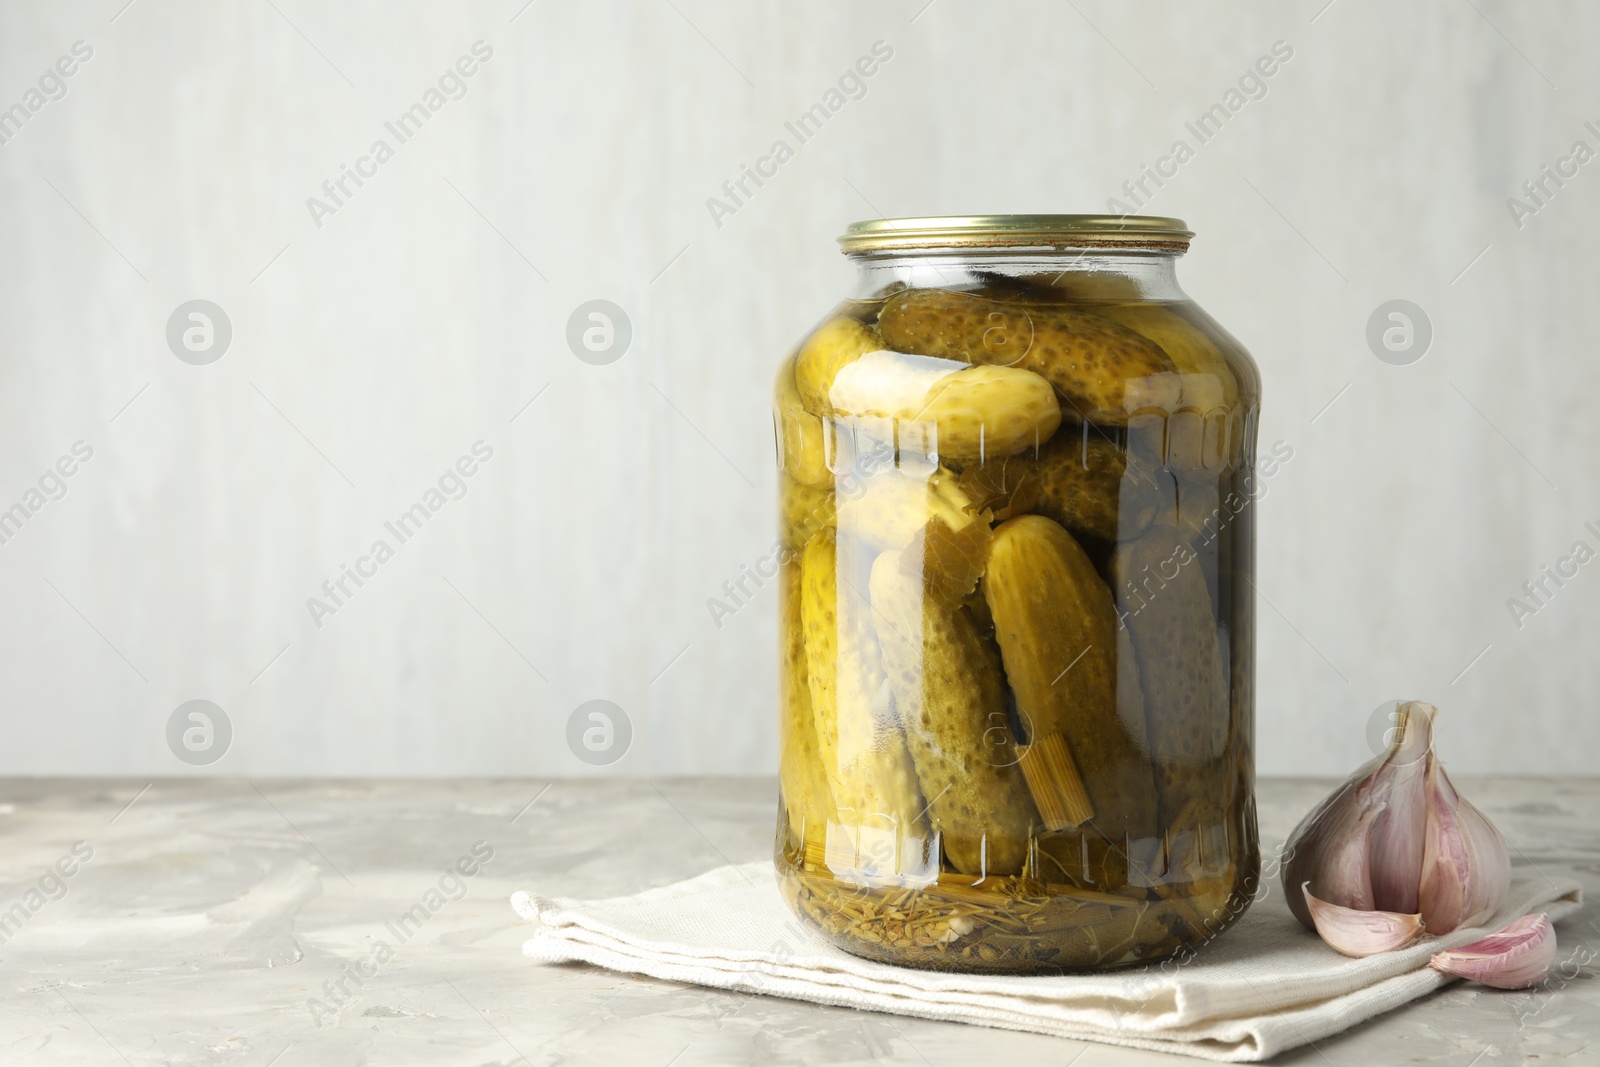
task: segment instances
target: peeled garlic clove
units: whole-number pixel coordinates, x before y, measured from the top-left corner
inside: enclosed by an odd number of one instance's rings
[[[1427,822],[1419,899],[1420,911],[1430,933],[1441,934],[1484,922],[1494,914],[1509,891],[1510,873],[1509,855],[1503,838],[1487,817],[1457,793],[1439,761],[1430,758],[1427,776]]]
[[[1425,929],[1419,915],[1370,910],[1359,910],[1328,903],[1311,894],[1308,883],[1302,886],[1302,892],[1317,933],[1330,947],[1347,956],[1361,957],[1405,947],[1419,938]]]
[[[1445,973],[1472,980],[1501,989],[1520,989],[1532,986],[1543,980],[1554,964],[1558,939],[1548,918],[1544,913],[1535,913],[1515,920],[1499,932],[1465,946],[1436,953],[1430,958],[1430,966]]]
[[[1426,825],[1426,774],[1431,755],[1434,706],[1420,701],[1407,701],[1397,709],[1397,736],[1384,762],[1364,785],[1366,805],[1383,807],[1374,819],[1369,837],[1373,908],[1409,914],[1418,912],[1420,874],[1423,861]]]

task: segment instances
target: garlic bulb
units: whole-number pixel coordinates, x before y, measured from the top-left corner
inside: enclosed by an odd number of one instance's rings
[[[1345,909],[1415,917],[1432,935],[1483,922],[1498,909],[1509,888],[1509,859],[1503,838],[1483,814],[1458,794],[1431,750],[1435,707],[1416,700],[1399,705],[1395,734],[1387,753],[1363,767],[1312,811],[1291,834],[1282,879],[1286,900],[1299,922],[1314,930],[1333,922],[1325,909],[1321,925],[1314,918],[1311,900]],[[1372,919],[1376,927],[1396,921]]]
[[[1520,917],[1499,932],[1460,948],[1435,953],[1430,960],[1430,966],[1445,973],[1504,989],[1520,989],[1532,986],[1543,980],[1553,966],[1557,949],[1556,936],[1548,917],[1542,912]]]

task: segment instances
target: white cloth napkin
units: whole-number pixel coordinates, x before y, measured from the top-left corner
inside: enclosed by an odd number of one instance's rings
[[[518,891],[510,900],[518,915],[538,925],[523,954],[543,962],[575,961],[676,981],[925,1018],[1007,1028],[1229,1061],[1256,1061],[1319,1039],[1424,995],[1452,980],[1426,966],[1432,952],[1471,942],[1521,915],[1541,909],[1554,921],[1580,907],[1581,885],[1571,878],[1515,877],[1504,908],[1486,928],[1457,931],[1403,950],[1357,960],[1339,955],[1295,922],[1275,885],[1234,927],[1200,949],[1190,961],[1116,972],[1061,976],[979,976],[905,969],[850,956],[803,927],[782,901],[770,861],[716,869],[693,879],[629,896],[597,900],[542,898]]]

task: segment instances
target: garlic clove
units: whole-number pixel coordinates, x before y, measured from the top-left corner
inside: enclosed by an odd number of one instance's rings
[[[1297,887],[1307,880],[1322,899],[1349,909],[1416,912],[1426,824],[1425,773],[1432,740],[1433,705],[1414,701],[1402,703],[1397,710],[1398,725],[1387,753],[1360,768],[1337,790],[1309,813],[1289,836],[1289,857],[1281,872],[1286,901],[1301,924],[1314,930],[1312,917]]]
[[[1308,929],[1315,929],[1309,910],[1298,887],[1309,882],[1323,898],[1360,908],[1371,908],[1368,837],[1373,812],[1363,811],[1357,802],[1359,778],[1352,778],[1311,811],[1290,835],[1280,876],[1285,899],[1298,921]]]
[[[1363,957],[1404,947],[1415,941],[1422,935],[1424,927],[1419,915],[1347,908],[1321,900],[1311,894],[1308,883],[1300,887],[1317,932],[1328,945],[1346,956]]]
[[[1445,934],[1460,927],[1481,924],[1495,914],[1510,888],[1510,861],[1505,841],[1487,817],[1457,793],[1438,760],[1431,758],[1427,776],[1427,826],[1418,906],[1430,933]]]
[[[1437,708],[1421,701],[1407,701],[1398,706],[1396,737],[1384,761],[1362,787],[1364,806],[1382,809],[1374,816],[1370,833],[1370,857],[1372,908],[1408,914],[1418,912],[1420,874],[1422,869],[1426,831],[1426,775],[1432,748],[1432,724]]]
[[[1430,958],[1430,966],[1445,973],[1472,980],[1500,989],[1522,989],[1538,984],[1548,974],[1554,963],[1557,946],[1556,934],[1545,913],[1535,913],[1517,919],[1501,930],[1469,945],[1436,953]]]
[[[1341,907],[1364,911],[1374,909],[1370,858],[1371,828],[1375,819],[1383,812],[1383,805],[1368,810],[1352,805],[1342,819],[1332,822],[1324,839],[1314,882],[1317,891],[1325,900],[1338,902]]]

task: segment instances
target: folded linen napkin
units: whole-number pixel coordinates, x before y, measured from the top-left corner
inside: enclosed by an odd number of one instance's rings
[[[950,974],[897,967],[850,956],[802,926],[782,901],[770,861],[720,868],[693,879],[628,896],[597,900],[542,898],[518,891],[510,900],[518,915],[538,925],[523,954],[543,962],[580,961],[615,970],[718,988],[754,992],[825,1004],[1048,1034],[1227,1061],[1257,1061],[1334,1033],[1431,992],[1452,979],[1426,966],[1432,952],[1470,942],[1522,915],[1540,909],[1556,920],[1581,906],[1581,885],[1571,878],[1516,877],[1501,913],[1484,928],[1462,930],[1401,950],[1363,959],[1342,957],[1296,923],[1276,887],[1235,925],[1185,962],[1114,972],[1051,976],[993,976]]]

